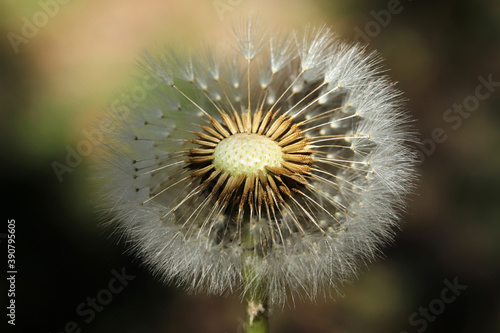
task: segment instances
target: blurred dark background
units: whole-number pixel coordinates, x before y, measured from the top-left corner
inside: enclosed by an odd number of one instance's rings
[[[132,86],[136,55],[144,48],[178,40],[198,46],[200,40],[215,39],[232,21],[252,9],[278,25],[297,28],[307,23],[329,23],[344,39],[364,42],[381,53],[393,79],[404,92],[422,138],[419,187],[411,197],[406,215],[393,245],[386,247],[386,257],[370,265],[335,298],[313,304],[299,301],[276,311],[271,320],[271,332],[316,332],[320,333],[363,332],[500,332],[500,8],[499,1],[395,1],[249,1],[245,0],[185,1],[120,1],[116,0],[64,1],[60,0],[26,1],[3,0],[0,4],[0,171],[2,194],[2,228],[0,232],[2,274],[6,274],[7,220],[16,220],[16,327],[6,325],[7,281],[2,277],[2,325],[15,332],[204,332],[209,333],[242,332],[243,308],[236,294],[223,297],[187,294],[183,289],[161,283],[150,274],[102,224],[102,219],[91,204],[94,195],[88,181],[92,148],[81,146],[94,122],[107,105]],[[117,275],[127,275],[118,293],[110,293],[110,281]],[[91,299],[97,297],[107,304],[91,312]],[[69,166],[58,178],[53,167],[58,164]],[[444,291],[451,284],[461,285],[455,294]],[[68,155],[79,149],[84,152],[83,160]]]

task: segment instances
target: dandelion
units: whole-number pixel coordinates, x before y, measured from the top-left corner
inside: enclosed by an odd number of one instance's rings
[[[312,299],[333,289],[355,273],[360,264],[374,259],[380,252],[381,245],[390,240],[414,177],[414,155],[407,143],[414,139],[408,118],[403,108],[401,95],[380,68],[381,57],[363,47],[340,42],[335,34],[327,27],[311,28],[290,34],[266,33],[253,21],[236,29],[235,47],[225,49],[221,46],[189,57],[169,52],[160,57],[145,55],[142,70],[162,81],[144,102],[129,105],[126,111],[110,111],[114,129],[107,139],[101,165],[104,204],[114,216],[118,226],[134,244],[134,249],[153,271],[166,281],[174,281],[190,290],[217,293],[241,290],[247,305],[247,327],[265,326],[269,306],[285,304],[287,297],[298,295]]]

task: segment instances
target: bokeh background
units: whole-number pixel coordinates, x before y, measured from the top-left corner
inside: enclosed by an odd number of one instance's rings
[[[195,1],[151,0],[51,0],[31,1],[1,0],[0,8],[0,161],[2,229],[0,234],[2,275],[5,271],[7,219],[16,219],[17,270],[16,297],[17,315],[15,328],[5,325],[9,330],[21,332],[200,332],[209,333],[242,332],[243,308],[236,294],[225,296],[190,295],[172,285],[164,285],[149,273],[102,224],[102,220],[91,204],[94,195],[88,180],[93,147],[59,179],[53,169],[54,161],[66,165],[69,152],[77,149],[107,105],[134,86],[137,55],[143,49],[182,42],[186,46],[194,46],[227,33],[231,22],[252,10],[278,26],[300,27],[307,23],[332,25],[345,39],[363,41],[383,55],[392,77],[404,92],[422,138],[419,187],[410,198],[408,209],[394,244],[386,248],[386,257],[365,268],[360,276],[342,288],[342,295],[313,304],[299,301],[274,312],[270,331],[295,333],[390,332],[500,332],[500,84],[492,87],[489,96],[480,100],[477,109],[451,122],[442,117],[456,104],[472,103],[481,77],[500,83],[500,2],[492,0],[435,1],[413,0],[290,1],[224,0]],[[134,277],[91,319],[76,312],[79,305],[105,292],[114,270]],[[439,300],[446,285],[445,280],[468,287],[441,310]],[[1,278],[1,290],[2,326],[6,321],[6,279]],[[419,311],[430,306],[440,313],[423,321]],[[416,311],[418,323],[409,321]],[[433,139],[433,131],[443,132]]]

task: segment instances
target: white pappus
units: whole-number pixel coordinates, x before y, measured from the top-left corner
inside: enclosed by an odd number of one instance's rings
[[[283,304],[288,295],[303,295],[312,299],[351,277],[360,265],[373,259],[380,251],[381,245],[390,240],[415,176],[415,154],[408,144],[414,137],[410,119],[402,105],[401,94],[380,68],[381,57],[363,47],[340,42],[335,34],[326,27],[310,28],[288,34],[266,33],[254,21],[235,28],[236,38],[233,47],[218,45],[192,56],[169,51],[158,57],[145,55],[141,69],[161,82],[144,101],[120,111],[111,110],[108,114],[113,124],[112,131],[104,140],[104,151],[98,163],[97,177],[102,185],[101,203],[119,228],[131,241],[136,252],[156,274],[167,281],[173,280],[191,290],[220,293],[242,289],[242,254],[252,251],[258,259],[254,264],[254,279],[265,283],[264,293],[271,304]],[[251,237],[252,243],[245,242],[245,237]]]

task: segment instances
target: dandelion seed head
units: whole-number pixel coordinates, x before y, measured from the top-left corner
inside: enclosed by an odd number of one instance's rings
[[[283,304],[292,293],[312,299],[331,288],[335,288],[358,271],[359,265],[375,259],[384,243],[390,241],[405,204],[405,196],[413,186],[415,155],[408,145],[414,135],[399,92],[381,70],[379,56],[360,46],[343,43],[327,27],[307,28],[301,32],[265,34],[260,23],[252,21],[236,28],[235,46],[220,54],[213,47],[193,56],[174,55],[144,56],[142,70],[158,79],[159,85],[150,92],[145,100],[129,106],[126,113],[110,112],[112,131],[106,138],[98,175],[102,183],[102,202],[106,210],[112,213],[118,227],[134,244],[134,249],[154,272],[167,281],[174,280],[191,290],[219,293],[238,290],[242,285],[242,254],[252,252],[260,259],[254,265],[255,279],[266,282],[265,294],[271,304]],[[244,245],[243,232],[249,232],[256,243],[251,246]]]

